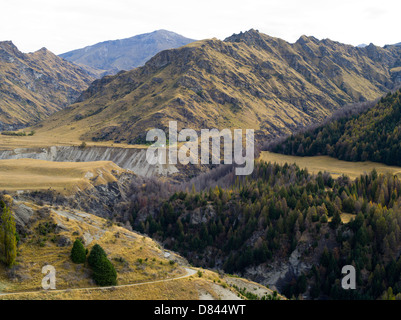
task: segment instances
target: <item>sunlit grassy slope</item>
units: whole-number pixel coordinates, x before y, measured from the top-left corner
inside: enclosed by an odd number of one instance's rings
[[[400,175],[401,173],[401,167],[389,166],[380,163],[365,161],[367,162],[351,162],[339,160],[328,156],[302,157],[284,155],[265,151],[261,153],[261,160],[274,163],[275,162],[279,164],[289,163],[295,163],[302,168],[307,168],[309,172],[317,174],[319,171],[323,172],[325,171],[331,174],[335,178],[344,174],[353,179],[358,177],[362,174],[370,173],[375,168],[378,173],[388,173]]]
[[[0,266],[0,292],[41,291],[41,280],[44,276],[41,272],[42,267],[47,264],[54,266],[56,270],[56,289],[69,289],[95,286],[91,279],[90,271],[87,266],[73,264],[69,256],[73,245],[61,246],[57,245],[61,237],[69,239],[71,243],[77,238],[82,238],[85,245],[89,250],[96,242],[104,248],[118,273],[118,285],[126,284],[174,277],[185,274],[185,270],[176,263],[170,263],[160,246],[151,239],[129,231],[119,226],[112,224],[106,220],[87,213],[63,208],[40,207],[30,203],[24,203],[34,210],[40,210],[35,219],[31,219],[30,232],[19,247],[18,252],[16,271],[18,281],[13,281],[6,276],[7,269]],[[44,233],[38,226],[47,224],[51,226],[48,233]],[[31,293],[32,298],[42,296]],[[81,293],[77,292],[77,298]]]
[[[82,132],[73,127],[67,134],[61,129],[56,131],[51,134],[45,131],[37,132],[32,136],[16,136],[0,135],[0,150],[12,150],[16,148],[43,148],[51,146],[80,146],[83,141],[85,142],[87,146],[102,146],[111,147],[134,148],[143,148],[145,145],[137,145],[122,143],[113,143],[113,141],[102,141],[94,142],[89,140],[81,140],[79,137]],[[29,135],[30,129],[22,129],[18,132],[25,132]]]
[[[80,211],[59,207],[40,206],[27,202],[18,202],[13,205],[23,205],[32,209],[34,213],[30,221],[29,232],[21,238],[18,250],[17,264],[10,270],[0,263],[0,299],[100,299],[104,300],[119,299],[205,299],[236,299],[239,293],[226,282],[227,278],[212,271],[194,268],[190,274],[185,268],[190,267],[185,259],[172,252],[165,251],[159,244],[148,237],[138,234],[102,218]],[[77,238],[81,238],[85,246],[89,251],[95,243],[102,246],[118,273],[117,286],[102,290],[93,283],[90,268],[85,264],[74,264],[70,258],[72,243]],[[44,291],[40,285],[44,276],[41,271],[44,265],[53,265],[56,270],[56,290]],[[257,288],[264,294],[273,292],[260,284],[253,283],[253,287]],[[70,242],[60,246],[60,239],[66,239]],[[237,278],[239,282],[249,283],[249,281]]]
[[[116,181],[119,175],[126,171],[110,161],[84,162],[57,162],[29,159],[12,159],[10,160],[0,160],[0,190],[16,191],[17,190],[46,190],[50,188],[63,193],[70,193],[79,190],[83,190],[94,186]]]

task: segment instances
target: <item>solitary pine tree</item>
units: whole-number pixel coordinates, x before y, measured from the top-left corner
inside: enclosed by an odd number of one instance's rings
[[[17,251],[16,226],[15,221],[10,209],[2,203],[1,207],[3,207],[3,213],[0,219],[0,247],[1,255],[2,259],[7,266],[11,267],[15,262]]]
[[[79,264],[84,263],[86,260],[86,251],[82,243],[79,239],[76,239],[73,245],[73,247],[71,251],[71,258],[74,263]]]

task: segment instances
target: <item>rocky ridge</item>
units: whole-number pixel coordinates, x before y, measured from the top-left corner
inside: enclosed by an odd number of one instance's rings
[[[45,48],[32,53],[23,53],[10,41],[2,41],[0,46],[0,130],[14,130],[22,127],[42,120],[54,112],[62,109],[74,102],[81,92],[87,88],[94,78],[82,69],[75,65],[65,60],[60,58]]]
[[[142,67],[97,80],[80,96],[77,103],[55,115],[40,130],[51,133],[53,129],[67,131],[73,128],[86,128],[80,139],[97,141],[108,140],[133,144],[144,143],[146,131],[152,128],[167,129],[169,120],[179,121],[179,128],[191,128],[198,130],[205,128],[254,128],[257,136],[270,137],[285,133],[321,120],[346,104],[375,99],[400,84],[398,69],[401,65],[401,48],[394,46],[383,48],[372,45],[362,48],[342,44],[328,39],[320,40],[313,37],[303,36],[294,44],[260,33],[254,29],[243,33],[234,35],[222,41],[215,39],[198,41],[177,49],[166,50],[159,53]]]

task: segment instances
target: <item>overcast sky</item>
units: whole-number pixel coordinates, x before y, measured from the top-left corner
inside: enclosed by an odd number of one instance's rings
[[[58,54],[106,40],[120,39],[160,29],[166,29],[194,39],[216,38],[223,39],[233,34],[253,28],[269,35],[282,38],[289,42],[294,42],[302,35],[314,36],[319,39],[329,38],[333,40],[353,45],[373,43],[380,46],[401,42],[400,22],[401,0],[338,0],[334,1],[320,0],[199,0],[195,1],[189,0],[65,0],[0,0],[0,41],[11,40],[22,52],[32,52],[44,47]]]

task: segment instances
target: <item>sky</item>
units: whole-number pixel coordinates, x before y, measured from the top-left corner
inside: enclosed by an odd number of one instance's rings
[[[281,38],[291,43],[295,42],[301,35],[313,36],[319,39],[329,39],[352,45],[367,44],[373,43],[380,46],[401,42],[400,22],[401,0],[276,0],[196,0],[47,0],[0,0],[0,41],[11,40],[22,52],[32,52],[44,47],[57,54],[80,48],[103,41],[126,38],[160,29],[164,29],[175,32],[187,37],[199,40],[214,37],[222,40],[230,35],[253,28],[268,35]]]

